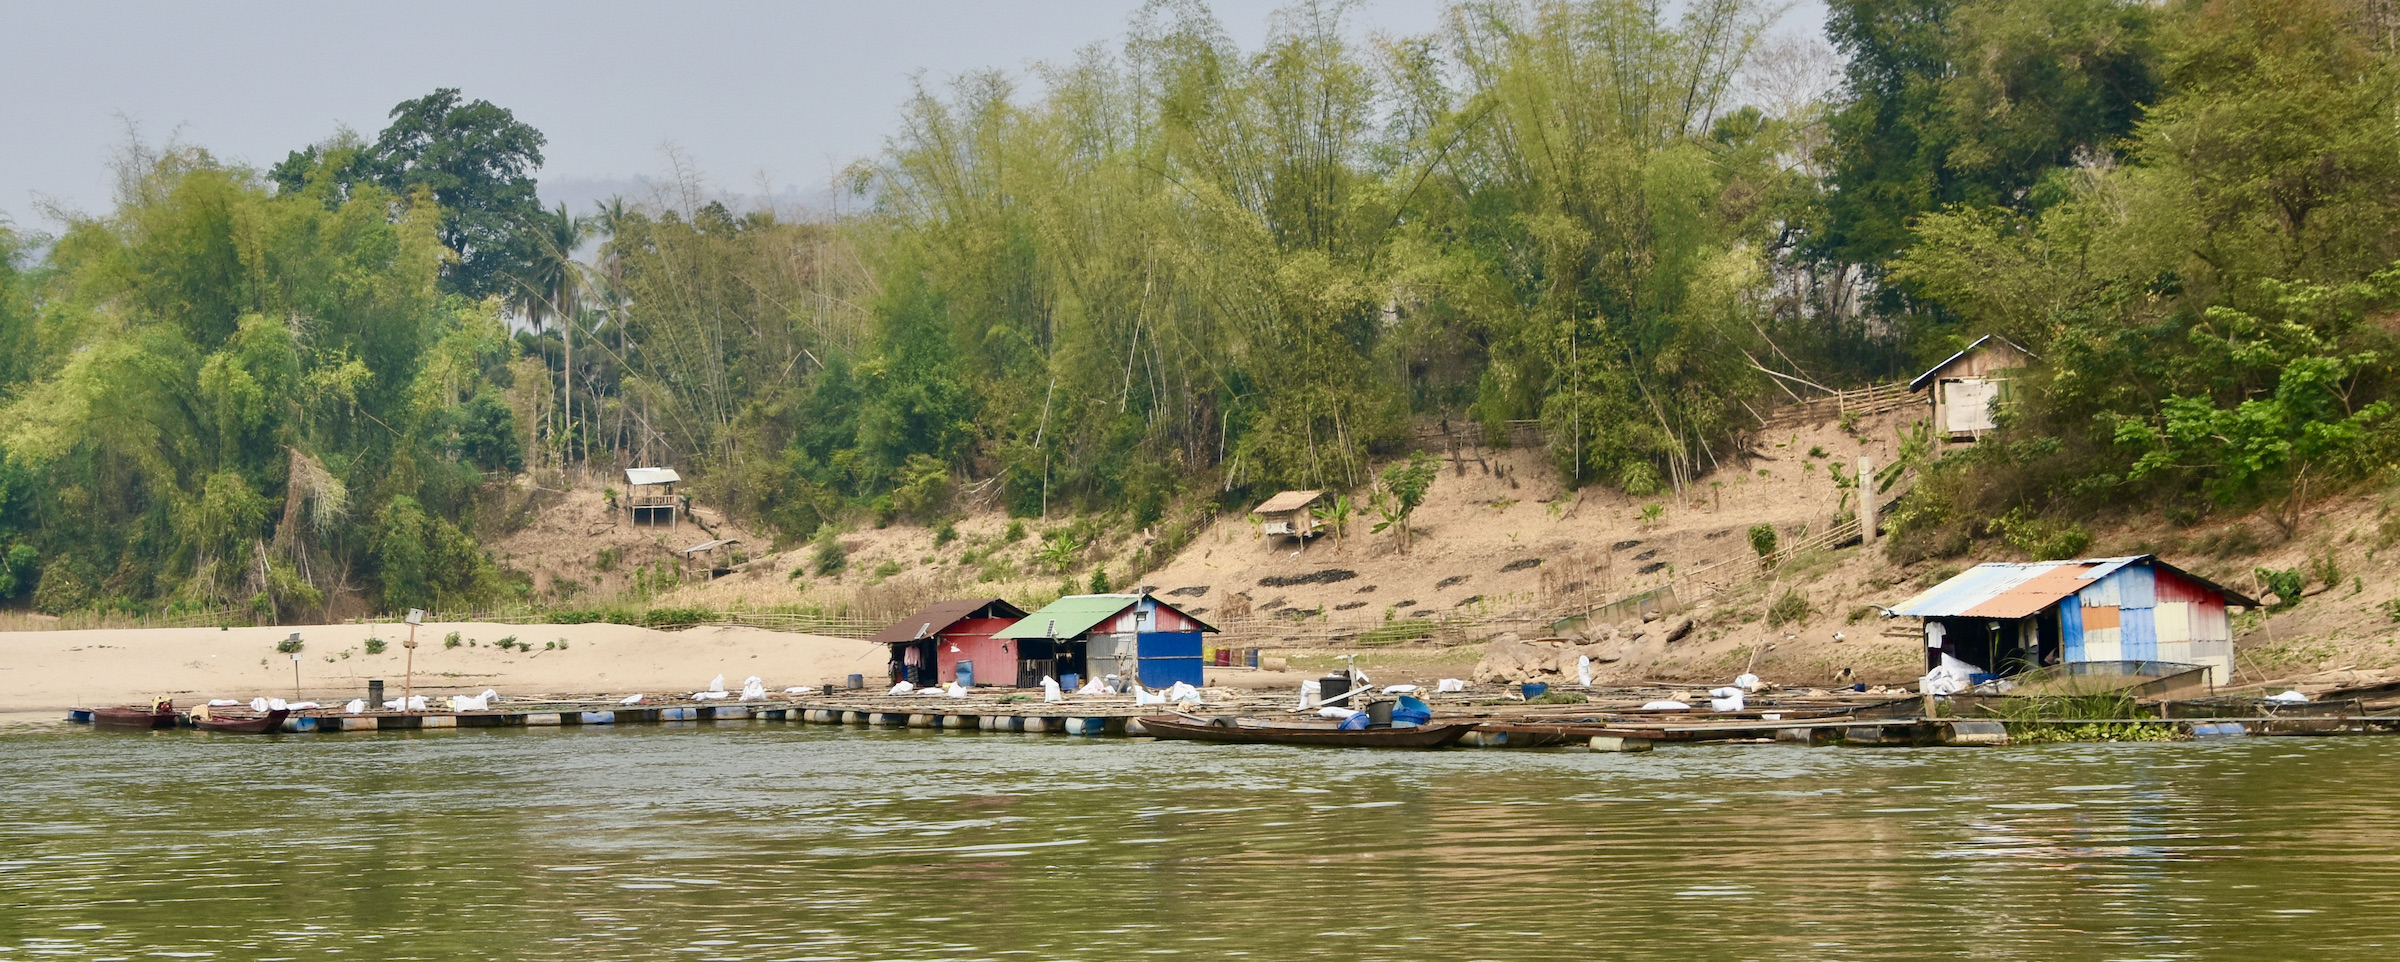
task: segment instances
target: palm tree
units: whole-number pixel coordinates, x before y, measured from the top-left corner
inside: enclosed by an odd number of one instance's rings
[[[562,461],[572,457],[573,406],[572,401],[573,355],[573,323],[580,310],[581,294],[586,285],[582,265],[573,260],[573,252],[584,243],[590,224],[571,215],[563,202],[554,210],[540,213],[528,230],[534,251],[524,275],[516,278],[515,305],[538,333],[548,320],[562,321],[563,350],[561,380],[563,400],[561,437],[567,439]]]

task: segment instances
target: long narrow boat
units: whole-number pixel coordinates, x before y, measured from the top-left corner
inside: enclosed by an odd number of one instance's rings
[[[282,724],[290,714],[289,709],[276,709],[260,715],[216,716],[194,717],[195,727],[201,730],[228,733],[244,733],[255,734],[280,732]]]
[[[90,717],[95,727],[122,730],[145,730],[176,727],[179,718],[171,700],[161,700],[148,707],[134,706],[121,706],[93,709]]]
[[[1419,749],[1439,748],[1455,742],[1477,726],[1475,722],[1444,722],[1418,726],[1342,730],[1334,725],[1262,720],[1229,716],[1207,719],[1185,716],[1146,716],[1139,720],[1148,734],[1164,739],[1222,743],[1306,745],[1370,748]]]

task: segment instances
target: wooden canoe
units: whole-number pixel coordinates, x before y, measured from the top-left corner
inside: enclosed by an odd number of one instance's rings
[[[118,706],[91,710],[92,722],[96,727],[123,730],[146,730],[175,727],[179,717],[170,701],[162,701],[152,707],[134,706]]]
[[[1475,722],[1443,722],[1418,726],[1342,730],[1331,724],[1314,724],[1221,716],[1212,720],[1181,716],[1144,716],[1140,721],[1147,733],[1158,738],[1219,743],[1305,745],[1368,748],[1422,749],[1439,748],[1455,742],[1477,726]]]
[[[291,714],[288,709],[271,710],[263,715],[212,716],[195,719],[195,726],[204,731],[257,734],[266,733],[280,733],[283,721]]]

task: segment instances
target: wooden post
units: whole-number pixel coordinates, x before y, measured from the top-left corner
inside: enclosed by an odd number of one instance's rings
[[[404,676],[404,692],[400,707],[403,712],[410,710],[413,694],[413,653],[418,645],[415,635],[417,627],[421,624],[424,613],[421,609],[411,608],[404,619],[409,626],[409,638],[403,643],[406,654],[406,672]]]
[[[1877,509],[1872,457],[1862,455],[1857,459],[1858,515],[1863,545],[1873,545],[1877,539]]]

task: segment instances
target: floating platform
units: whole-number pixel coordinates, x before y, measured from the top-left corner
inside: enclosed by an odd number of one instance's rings
[[[1595,751],[1644,751],[1654,746],[1711,743],[1883,746],[1993,746],[2009,744],[2008,724],[2170,724],[2196,740],[2269,735],[2326,735],[2400,732],[2400,716],[2339,711],[2331,706],[2297,706],[2287,714],[2237,714],[2227,702],[2161,704],[2168,718],[2004,722],[1992,717],[1925,717],[1919,698],[1854,700],[1847,704],[1799,700],[1736,712],[1611,710],[1604,706],[1511,706],[1472,701],[1474,694],[1443,699],[1434,720],[1478,722],[1459,745],[1486,748],[1583,748]],[[1127,704],[1126,696],[1075,696],[1051,703],[1012,693],[962,698],[845,693],[772,697],[748,702],[672,699],[629,706],[606,700],[533,700],[483,711],[353,712],[319,708],[287,717],[282,730],[293,733],[345,733],[440,729],[628,725],[808,724],[953,732],[1050,734],[1083,737],[1143,737],[1140,716],[1174,712],[1173,706]],[[1291,713],[1291,700],[1277,692],[1185,707],[1210,715]],[[68,711],[69,722],[90,723],[94,709],[80,706]]]

